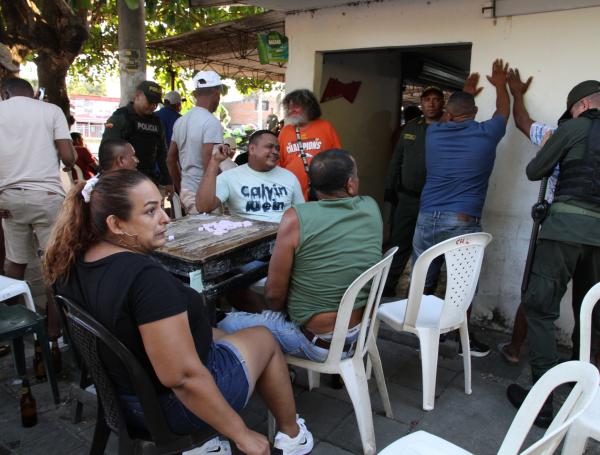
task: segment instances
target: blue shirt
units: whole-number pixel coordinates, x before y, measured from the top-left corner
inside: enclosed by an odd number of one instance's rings
[[[170,145],[173,131],[173,126],[176,120],[181,116],[178,112],[173,109],[169,107],[164,107],[155,113],[159,117],[165,128],[165,133],[167,149]]]
[[[497,144],[505,134],[507,120],[502,116],[495,116],[491,119],[482,123],[472,120],[461,122],[433,123],[428,127],[426,137],[426,181],[420,200],[420,210],[424,212],[445,211],[464,213],[476,217],[480,217],[487,193],[488,183],[494,164]]]

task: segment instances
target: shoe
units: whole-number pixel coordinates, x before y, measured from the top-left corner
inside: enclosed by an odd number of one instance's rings
[[[535,425],[541,428],[548,428],[553,419],[553,396],[551,393],[540,410],[540,411],[534,422]],[[512,384],[508,386],[506,393],[508,399],[515,408],[519,409],[529,392],[529,390],[517,384]]]
[[[10,347],[7,345],[0,345],[0,357],[2,357],[10,353]]]
[[[218,436],[208,441],[201,446],[191,450],[183,452],[182,455],[231,455],[232,453],[230,444],[228,440],[221,440]]]
[[[470,353],[471,357],[484,357],[488,355],[491,351],[489,346],[476,340],[473,336],[470,336],[469,342],[470,346]],[[459,341],[459,355],[463,356],[462,346]]]
[[[507,348],[511,343],[507,342],[506,343],[502,343],[498,344],[497,348],[503,359],[507,362],[511,364],[518,364],[519,362],[519,357],[514,355],[509,352]]]
[[[278,432],[275,437],[274,444],[274,448],[281,450],[282,455],[304,455],[309,453],[313,450],[314,443],[312,434],[307,429],[304,420],[297,416],[296,421],[300,429],[300,430],[297,436],[293,438],[282,432]]]

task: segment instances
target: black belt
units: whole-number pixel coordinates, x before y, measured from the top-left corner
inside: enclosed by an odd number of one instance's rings
[[[318,347],[329,350],[331,345],[331,341],[325,340],[321,338],[316,334],[313,333],[305,327],[301,325],[300,330],[306,337],[311,343]],[[348,352],[355,347],[356,341],[344,344],[343,352]]]

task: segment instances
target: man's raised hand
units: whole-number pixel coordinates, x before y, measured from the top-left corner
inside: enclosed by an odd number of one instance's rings
[[[508,72],[507,80],[510,91],[513,96],[518,95],[524,95],[528,89],[532,81],[533,77],[531,75],[526,82],[522,82],[520,75],[519,70],[515,68],[511,68]]]
[[[471,94],[475,97],[483,90],[483,87],[478,87],[480,77],[479,73],[475,72],[470,74],[466,80],[463,87],[463,92]]]
[[[492,72],[491,76],[486,76],[488,81],[493,85],[497,87],[505,86],[507,81],[508,67],[508,62],[505,64],[502,59],[496,59],[493,63],[492,68]]]
[[[212,152],[212,158],[219,163],[233,156],[233,152],[228,144],[214,144]]]

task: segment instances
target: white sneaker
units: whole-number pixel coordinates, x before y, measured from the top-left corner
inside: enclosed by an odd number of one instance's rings
[[[314,445],[313,436],[307,429],[304,420],[297,416],[296,421],[300,429],[300,430],[297,436],[293,438],[282,432],[278,432],[275,437],[274,448],[280,449],[283,455],[304,455],[310,453]]]
[[[225,440],[221,440],[218,436],[204,443],[202,446],[193,449],[189,451],[185,451],[182,455],[231,455],[232,453],[229,441]]]

